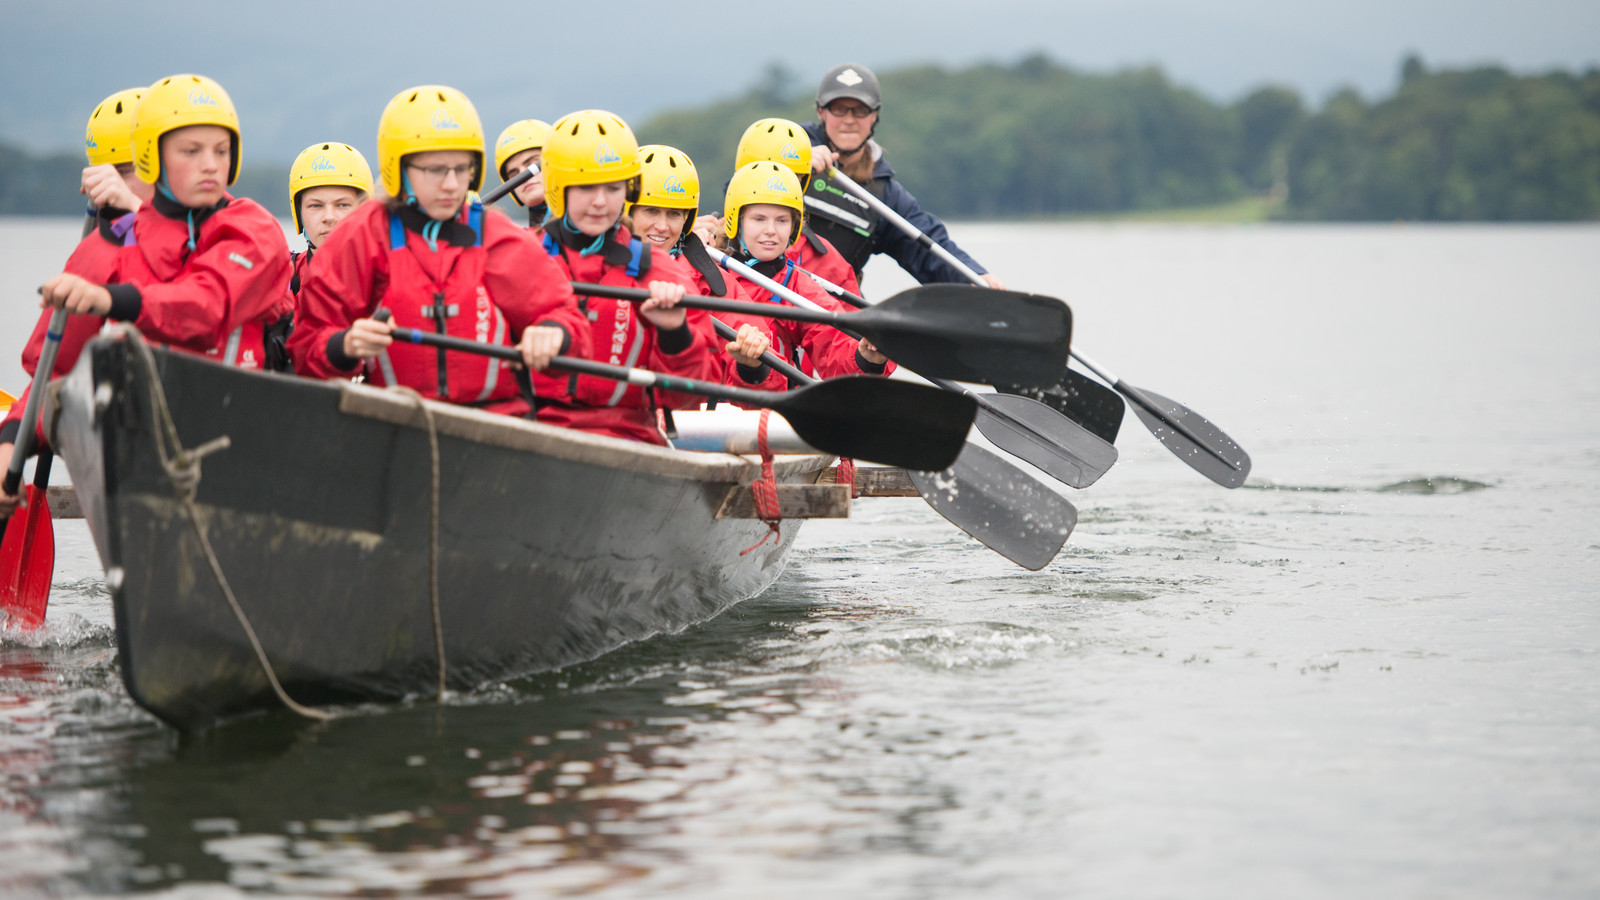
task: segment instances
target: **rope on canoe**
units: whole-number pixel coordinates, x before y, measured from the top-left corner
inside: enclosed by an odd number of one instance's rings
[[[777,492],[773,455],[770,449],[768,437],[768,428],[771,410],[763,409],[758,420],[757,445],[761,460],[759,476],[752,481],[751,487],[754,504],[758,517],[768,526],[768,530],[757,543],[740,552],[741,556],[748,554],[775,537],[780,539],[781,507]]]
[[[420,393],[408,387],[396,386],[390,390],[410,396],[423,416],[429,440],[431,469],[430,476],[429,585],[429,592],[438,669],[437,698],[443,703],[446,695],[446,655],[444,643],[438,581],[438,565],[439,549],[438,532],[440,497],[440,456],[436,424],[432,413]]]
[[[287,708],[304,717],[317,720],[326,720],[336,717],[333,713],[308,707],[290,697],[280,682],[256,634],[225,576],[207,536],[194,501],[201,475],[201,460],[209,454],[227,449],[232,443],[226,434],[188,450],[183,447],[170,411],[152,351],[136,327],[125,323],[128,345],[134,349],[132,357],[144,367],[149,390],[150,403],[158,421],[155,431],[156,445],[161,464],[191,524],[213,574],[227,601],[249,640],[259,664],[275,694]]]

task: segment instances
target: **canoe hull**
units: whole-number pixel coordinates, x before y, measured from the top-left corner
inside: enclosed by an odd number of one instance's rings
[[[238,371],[184,354],[153,353],[153,358],[179,437],[188,448],[225,434],[231,446],[204,459],[193,509],[218,564],[273,671],[289,695],[305,705],[392,700],[435,691],[440,665],[435,633],[442,633],[447,684],[456,691],[590,659],[628,642],[702,621],[767,587],[779,574],[799,523],[784,523],[780,538],[745,554],[768,530],[760,521],[714,518],[725,494],[757,470],[743,457],[665,450],[431,403],[439,448],[438,631],[430,589],[430,510],[435,492],[428,429],[414,399],[371,388]],[[179,729],[200,729],[232,716],[280,706],[238,613],[230,606],[178,491],[161,466],[148,378],[128,341],[106,340],[93,345],[59,389],[54,428],[108,574],[125,683],[136,701]],[[782,481],[813,481],[826,456],[780,461]]]

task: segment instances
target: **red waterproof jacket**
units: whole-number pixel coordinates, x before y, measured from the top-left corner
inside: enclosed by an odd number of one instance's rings
[[[420,231],[430,220],[412,206],[391,212],[385,204],[371,201],[353,212],[314,255],[302,283],[297,322],[288,345],[297,373],[321,378],[350,378],[362,364],[343,353],[344,333],[355,320],[371,316],[380,306],[391,311],[393,324],[502,345],[514,345],[529,325],[555,325],[568,333],[567,353],[587,350],[587,327],[565,278],[533,237],[497,211],[466,203],[459,217],[442,224],[432,246]],[[427,397],[523,416],[530,410],[508,365],[502,360],[397,342],[365,365],[368,379],[380,385],[407,385]]]
[[[254,200],[226,196],[222,204],[209,210],[190,210],[158,194],[152,203],[142,206],[118,260],[110,319],[130,319],[148,339],[219,357],[225,362],[245,368],[263,368],[266,358],[263,340],[264,327],[293,312],[294,304],[288,289],[291,265],[281,225]]]
[[[135,214],[125,213],[114,219],[103,217],[98,220],[96,230],[84,237],[62,269],[97,284],[106,284],[112,280],[116,269],[117,257],[128,231],[134,226]],[[68,318],[50,377],[59,377],[69,373],[76,363],[84,345],[99,332],[106,320],[101,316],[73,315]],[[22,366],[31,377],[35,374],[53,310],[43,310],[22,353]],[[31,391],[31,382],[8,412],[0,426],[0,443],[14,442],[21,424],[28,395]],[[41,426],[36,433],[38,446],[48,446]]]
[[[858,354],[859,341],[828,325],[793,322],[774,319],[772,323],[773,352],[815,377],[828,378],[852,375],[889,375],[896,366],[891,359],[882,368],[867,362]],[[808,277],[798,272],[791,261],[781,257],[782,267],[778,268],[778,260],[764,264],[756,264],[751,267],[827,310],[846,312],[853,310],[824,291]],[[729,276],[754,301],[782,304],[787,302],[764,288],[736,276]]]
[[[686,332],[662,334],[637,312],[636,304],[600,297],[580,297],[580,304],[588,318],[592,346],[585,356],[612,365],[637,367],[705,381],[718,381],[714,350],[719,348],[705,311],[687,310]],[[667,443],[657,424],[656,408],[676,409],[698,407],[703,397],[651,389],[590,376],[579,376],[552,370],[533,376],[541,403],[538,420],[601,434],[663,445]],[[620,227],[609,233],[601,249],[587,256],[560,241],[566,231],[559,221],[546,226],[544,248],[572,281],[645,288],[653,281],[674,281],[693,291],[693,277],[676,260]]]
[[[692,233],[684,238],[681,253],[676,257],[694,279],[693,293],[748,302],[753,300],[742,288],[743,283],[720,269],[705,249],[698,236]],[[775,370],[764,365],[751,369],[743,368],[726,350],[728,339],[713,331],[714,358],[721,383],[733,386],[759,390],[782,391],[788,388],[787,380]],[[772,319],[721,312],[709,314],[728,325],[736,332],[745,324],[753,325],[766,333],[776,352],[777,343],[772,334]]]

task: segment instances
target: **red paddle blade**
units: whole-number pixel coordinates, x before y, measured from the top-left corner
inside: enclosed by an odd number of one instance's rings
[[[45,489],[31,484],[26,486],[26,507],[18,510],[10,517],[0,549],[0,608],[22,627],[31,629],[43,623],[52,581],[55,550],[52,520]]]

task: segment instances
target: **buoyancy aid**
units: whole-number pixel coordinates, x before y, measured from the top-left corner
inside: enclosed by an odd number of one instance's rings
[[[280,227],[259,204],[227,195],[215,207],[190,211],[158,193],[153,202],[140,210],[118,256],[114,282],[138,287],[142,299],[136,324],[153,340],[219,358],[224,363],[257,370],[266,366],[265,327],[293,311],[293,300],[287,289],[291,267]]]
[[[440,280],[428,272],[407,242],[407,230],[397,214],[389,214],[388,285],[380,306],[390,311],[394,326],[417,329],[500,345],[508,345],[509,323],[489,294],[484,279],[487,255],[483,245],[483,208],[474,201],[467,210],[466,222],[476,237],[471,246],[461,248]],[[484,405],[517,397],[520,391],[507,363],[502,360],[396,342],[367,363],[368,379],[383,386],[411,385],[430,398],[468,405]]]
[[[808,180],[803,199],[807,214],[807,226],[818,236],[827,240],[854,271],[859,272],[866,264],[875,249],[874,234],[881,219],[880,215],[863,200],[832,184],[826,173],[818,173]],[[875,178],[866,180],[865,186],[869,192],[882,199],[882,187]]]

